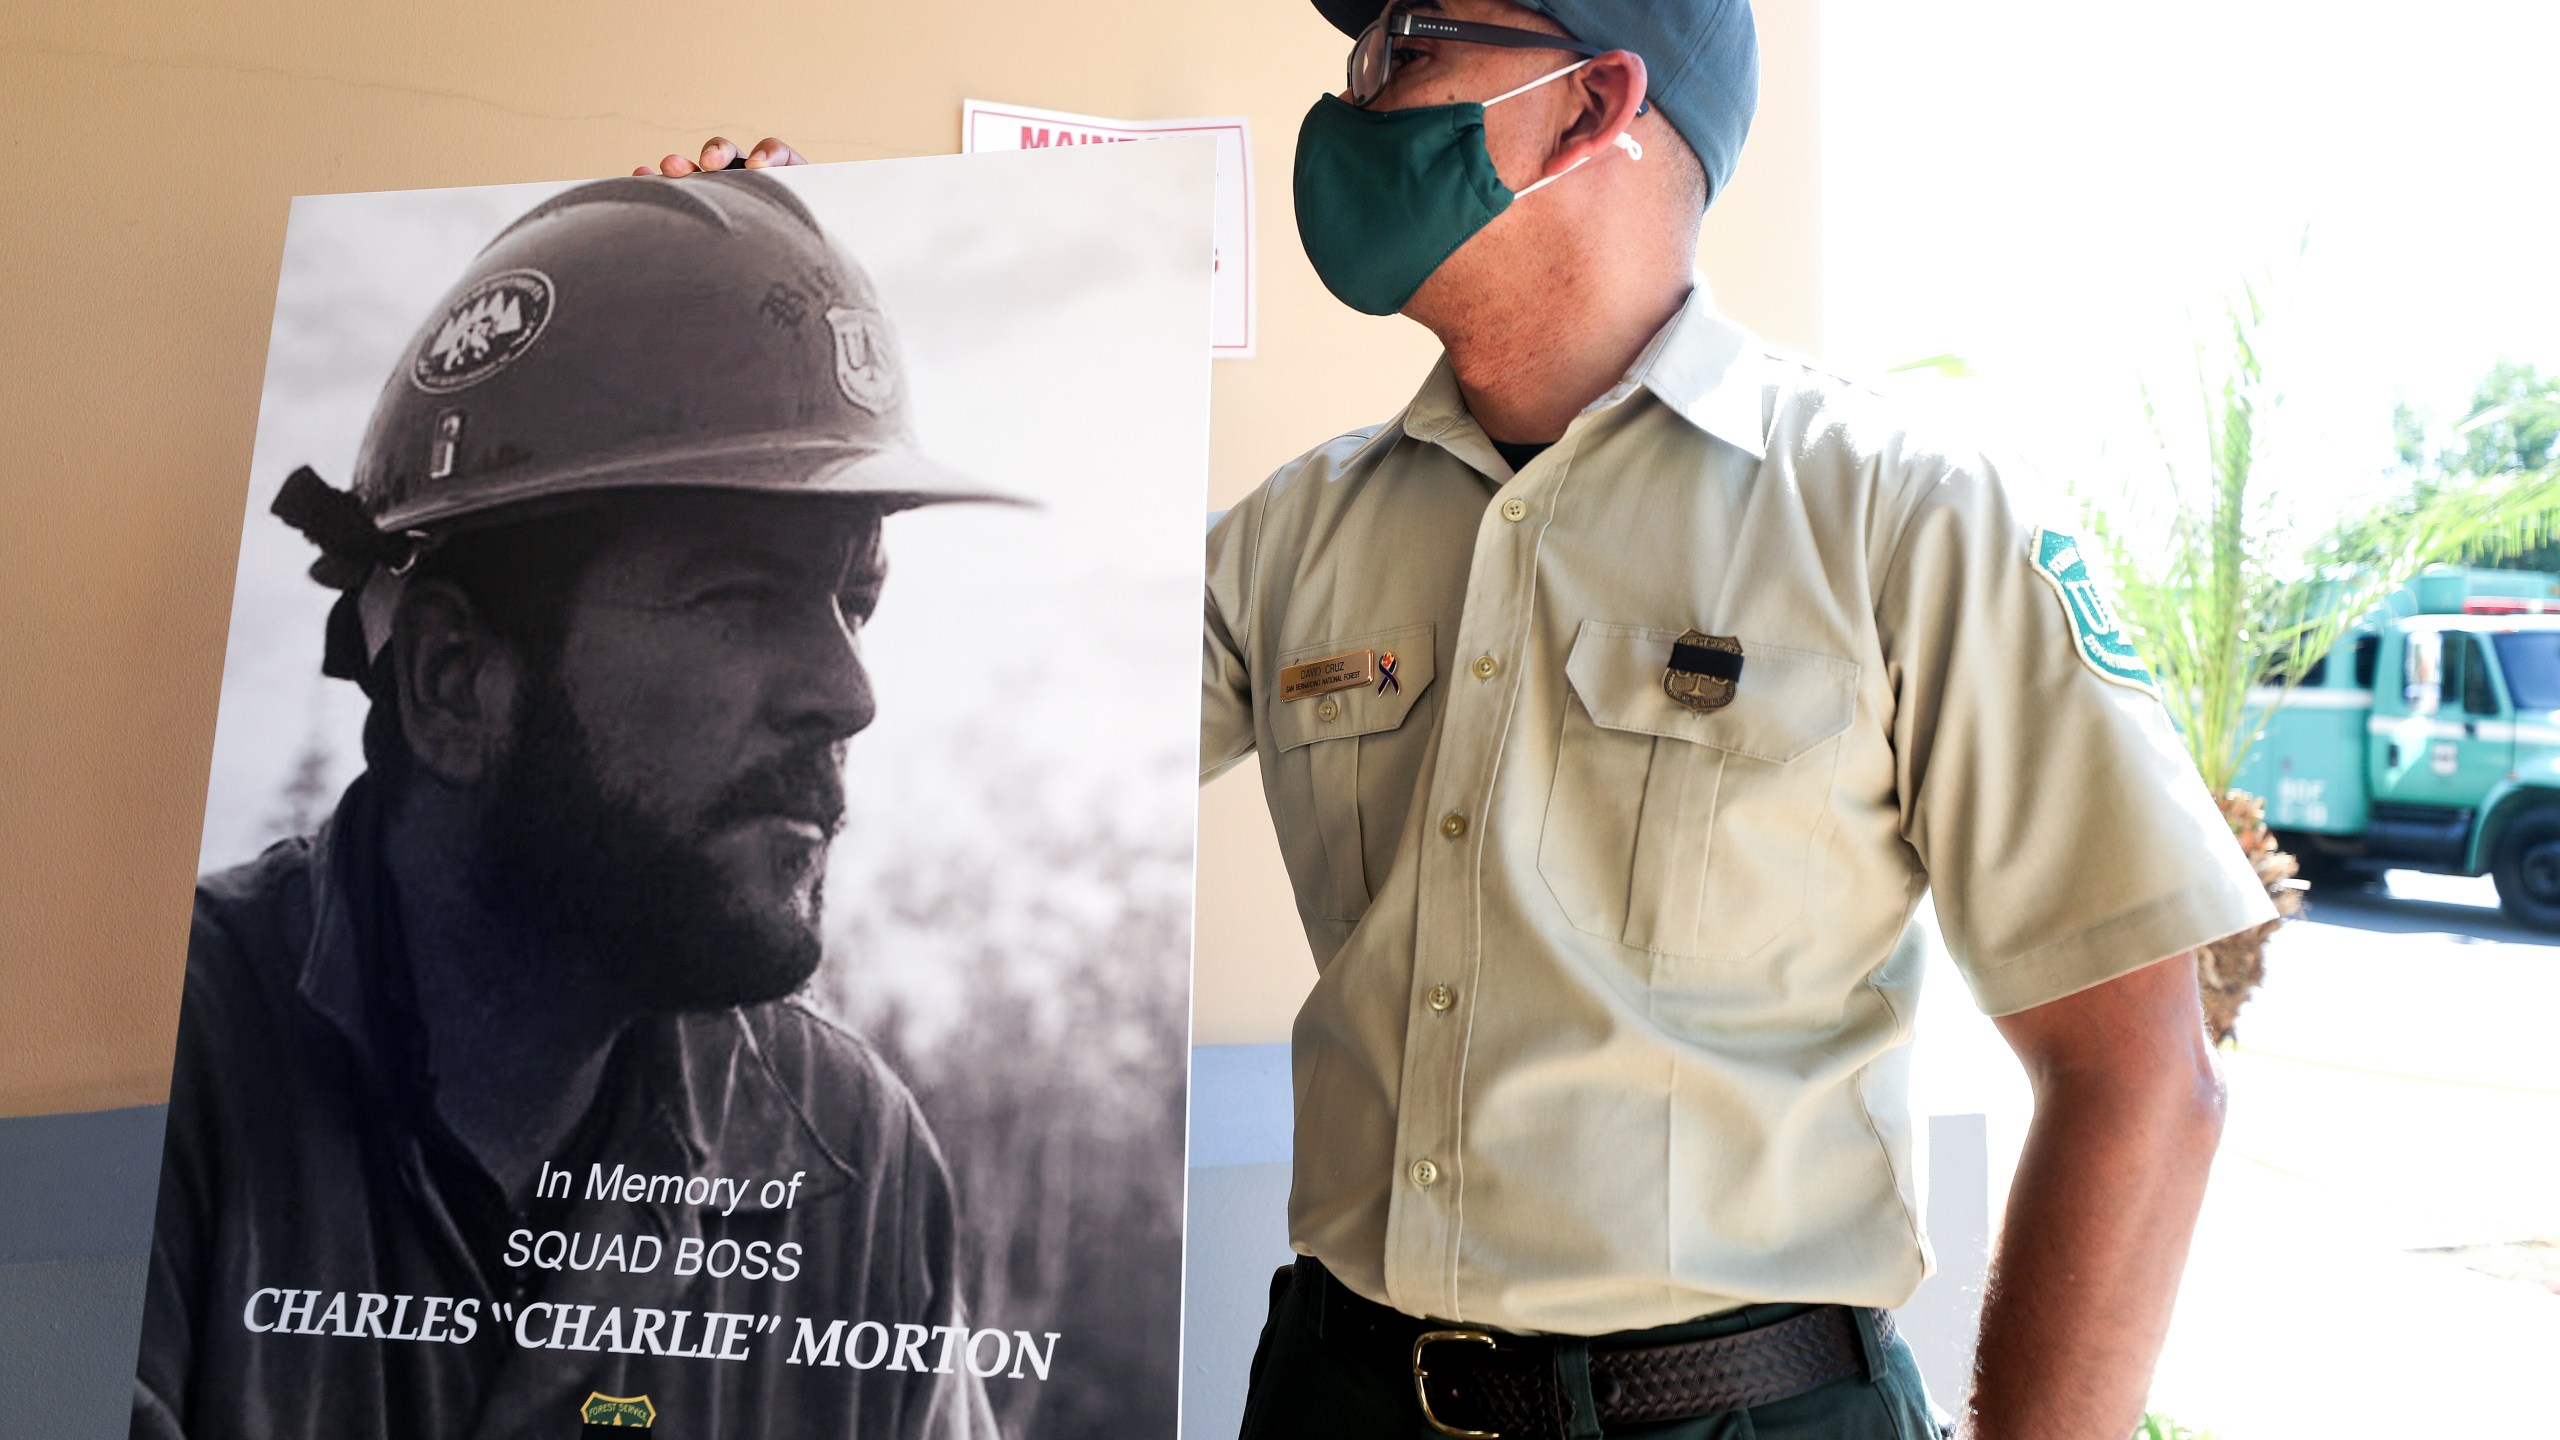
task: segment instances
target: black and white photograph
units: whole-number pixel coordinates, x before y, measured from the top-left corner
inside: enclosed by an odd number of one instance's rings
[[[1195,839],[1197,596],[1207,454],[1213,148],[1182,140],[1078,150],[298,199],[287,228],[239,547],[134,1398],[136,1440],[533,1440],[639,1426],[670,1437],[985,1440],[1172,1437],[1178,1388]]]

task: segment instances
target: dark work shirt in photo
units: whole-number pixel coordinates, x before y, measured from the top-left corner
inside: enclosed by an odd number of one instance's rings
[[[660,1433],[737,1439],[821,1435],[936,1440],[984,1433],[984,1388],[966,1372],[787,1364],[798,1319],[932,1326],[960,1321],[953,1198],[946,1167],[909,1091],[866,1043],[794,1001],[641,1020],[618,1041],[595,1104],[566,1149],[568,1197],[509,1196],[435,1118],[394,926],[382,923],[379,806],[359,779],[325,828],[200,882],[191,937],[135,1399],[136,1440],[529,1440],[578,1434],[587,1396],[649,1396]],[[638,1308],[692,1312],[684,1343],[698,1347],[712,1312],[784,1316],[744,1361],[523,1346],[506,1315],[541,1305],[584,1307],[590,1339],[616,1306],[628,1349]],[[589,1198],[592,1163],[609,1173],[803,1180],[788,1210]],[[664,1248],[649,1274],[508,1264],[510,1233],[565,1231],[591,1259],[606,1237],[655,1237]],[[673,1274],[685,1241],[800,1246],[796,1279]],[[356,1335],[317,1327],[264,1291],[319,1292],[312,1314],[341,1294]],[[449,1305],[425,1328],[428,1298],[476,1301],[472,1339],[388,1339],[372,1331],[451,1336],[463,1328]],[[411,1298],[401,1314],[354,1322],[365,1295]],[[535,1345],[555,1336],[553,1310],[526,1324]]]

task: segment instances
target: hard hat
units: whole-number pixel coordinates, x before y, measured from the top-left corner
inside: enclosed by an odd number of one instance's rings
[[[350,491],[336,491],[305,466],[287,479],[271,509],[323,549],[313,577],[347,592],[324,671],[357,679],[385,643],[407,565],[443,536],[639,487],[729,490],[859,500],[888,511],[944,502],[1014,500],[927,460],[912,439],[904,374],[891,327],[863,270],[828,242],[813,215],[782,183],[750,170],[673,180],[633,177],[580,185],[537,205],[491,240],[429,316],[382,389],[361,446]]]
[[[631,177],[578,186],[534,207],[489,243],[429,317],[381,392],[359,454],[352,492],[383,532],[429,531],[512,506],[631,486],[687,486],[873,498],[887,508],[1000,496],[923,458],[912,441],[905,380],[892,329],[866,274],[830,243],[798,197],[767,175],[738,170],[677,181]]]

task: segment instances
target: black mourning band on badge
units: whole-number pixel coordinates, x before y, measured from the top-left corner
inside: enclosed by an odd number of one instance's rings
[[[1674,643],[1668,668],[1676,672],[1704,675],[1716,679],[1736,682],[1742,672],[1744,657],[1741,653],[1685,643]]]

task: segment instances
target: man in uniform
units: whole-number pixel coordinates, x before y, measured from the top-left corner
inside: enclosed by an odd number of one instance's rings
[[[2272,914],[2067,537],[2018,512],[1991,459],[1910,433],[1882,399],[1773,350],[1718,314],[1691,272],[1701,212],[1729,182],[1757,94],[1748,0],[1316,0],[1355,43],[1347,88],[1309,113],[1297,151],[1297,222],[1321,278],[1350,305],[1411,316],[1441,337],[1447,354],[1400,416],[1301,456],[1237,505],[1209,536],[1203,773],[1255,754],[1321,976],[1296,1025],[1295,1269],[1278,1280],[1244,1426],[1248,1440],[1482,1432],[1529,1437],[1916,1436],[1935,1433],[1914,1365],[1885,1320],[1925,1273],[1905,1076],[1924,947],[1910,920],[1931,891],[1950,950],[2035,1082],[2037,1105],[1986,1303],[1969,1424],[1981,1437],[2118,1440],[2136,1424],[2218,1133],[2220,1098],[2188,951]]]
[[[1244,1440],[1912,1438],[1940,1433],[1913,1361],[1888,1321],[1927,1270],[1905,1083],[1925,942],[1912,916],[1932,892],[1949,950],[2034,1081],[2036,1113],[2007,1208],[1964,1418],[1983,1440],[2121,1440],[2137,1422],[2220,1131],[2221,1088],[2202,1026],[2191,950],[2273,916],[2068,535],[2019,511],[1993,459],[1910,431],[1885,400],[1771,348],[1718,313],[1693,268],[1701,214],[1730,180],[1756,101],[1756,39],[1745,0],[1315,0],[1354,43],[1346,88],[1308,113],[1296,152],[1296,219],[1316,271],[1344,303],[1430,327],[1446,355],[1401,414],[1291,461],[1209,533],[1202,728],[1204,780],[1254,753],[1320,977],[1296,1024],[1293,1246],[1254,1365]],[[720,140],[668,175],[737,161]],[[790,147],[766,140],[745,164],[796,163]]]
[[[912,1096],[872,1049],[792,999],[819,963],[824,861],[843,814],[842,749],[875,713],[854,642],[883,585],[882,517],[905,507],[989,496],[915,453],[890,332],[869,283],[782,185],[747,174],[681,189],[626,179],[575,188],[538,205],[492,241],[430,317],[381,394],[348,493],[298,471],[275,507],[322,548],[314,576],[344,592],[329,620],[325,668],[367,693],[366,768],[323,829],[201,883],[192,933],[136,1397],[137,1438],[549,1437],[658,1417],[678,1435],[970,1440],[993,1434],[982,1386],[948,1351],[961,1312],[950,1177]],[[786,1316],[876,1323],[901,1351],[791,1365]]]

